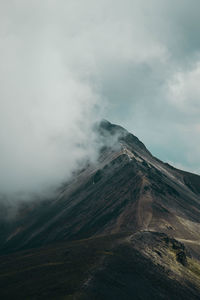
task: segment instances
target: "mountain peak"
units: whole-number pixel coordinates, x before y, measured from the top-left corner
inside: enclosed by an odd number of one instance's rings
[[[101,299],[95,297],[96,290],[101,291],[101,285],[106,286],[106,291],[103,295],[102,299],[117,299],[116,285],[121,292],[121,287],[125,285],[128,298],[121,293],[120,299],[131,299],[136,287],[132,288],[133,278],[152,292],[152,299],[182,299],[182,295],[187,299],[198,299],[200,282],[199,274],[200,266],[200,225],[199,221],[200,209],[200,177],[174,168],[151,155],[143,143],[135,136],[122,127],[103,120],[97,128],[103,146],[99,158],[96,162],[89,164],[70,181],[64,184],[55,197],[46,202],[40,202],[29,208],[15,220],[6,224],[2,221],[0,229],[0,250],[3,254],[22,250],[31,251],[28,259],[38,261],[38,255],[43,260],[44,252],[49,260],[57,253],[62,256],[62,261],[72,262],[76,264],[77,258],[74,253],[88,261],[91,253],[95,253],[93,258],[94,262],[80,282],[82,291],[84,285],[87,296],[79,299]],[[155,278],[162,281],[163,292],[167,297],[157,297],[157,286],[154,281]],[[12,268],[9,264],[4,274],[13,274]],[[179,286],[179,297],[172,298],[177,286]],[[122,286],[115,278],[128,279]],[[20,260],[25,264],[27,257],[22,252]],[[172,282],[168,274],[170,273],[178,281]],[[71,276],[77,276],[77,264]],[[145,293],[137,292],[145,299],[149,296]],[[63,272],[59,261],[56,267]],[[109,284],[109,274],[113,280]],[[101,281],[106,276],[108,282]],[[29,250],[36,247],[40,250]],[[93,274],[92,280],[88,274]],[[127,273],[122,267],[126,266]],[[89,268],[87,264],[84,268]],[[110,292],[111,296],[106,293]]]
[[[107,140],[111,139],[115,145],[116,147],[116,144],[124,145],[124,147],[131,148],[134,152],[134,150],[140,152],[140,153],[144,153],[151,156],[151,154],[147,149],[145,146],[136,136],[129,132],[121,126],[112,123],[106,120],[103,120],[99,123],[98,128],[99,132],[102,138],[103,136],[104,140],[104,143],[107,144]]]

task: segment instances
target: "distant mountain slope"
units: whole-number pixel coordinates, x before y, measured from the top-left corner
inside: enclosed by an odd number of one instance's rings
[[[48,290],[47,284],[52,277],[51,270],[54,270],[54,261],[50,251],[60,251],[60,247],[71,247],[69,243],[85,239],[80,245],[93,248],[98,239],[112,240],[104,249],[104,242],[99,248],[92,264],[92,270],[88,269],[89,273],[95,273],[91,280],[85,275],[88,280],[83,292],[81,286],[82,279],[78,279],[80,270],[75,268],[70,276],[74,276],[76,283],[72,295],[77,295],[70,299],[181,299],[184,295],[186,299],[197,299],[200,288],[200,176],[176,169],[152,156],[143,143],[136,137],[119,126],[103,121],[98,128],[99,136],[102,141],[102,147],[98,161],[89,165],[75,175],[71,181],[62,186],[55,198],[47,202],[35,203],[23,209],[15,220],[7,222],[2,219],[0,226],[0,250],[2,254],[24,250],[29,251],[11,255],[2,275],[14,273],[13,281],[18,274],[14,261],[17,257],[22,265],[27,261],[28,264],[38,265],[37,259],[41,260],[41,269],[45,269],[48,264],[49,275],[43,289]],[[64,258],[62,253],[60,264],[55,266],[59,273],[65,272],[62,265],[72,258]],[[133,281],[140,285],[144,284],[150,293],[138,289]],[[80,247],[78,254],[88,258],[89,252],[85,254]],[[42,264],[45,252],[49,261]],[[60,290],[62,283],[57,282]],[[29,250],[37,246],[38,250]],[[135,289],[135,298],[131,296]],[[161,285],[158,289],[157,282]],[[177,298],[173,295],[177,292]],[[33,278],[33,282],[38,281]]]

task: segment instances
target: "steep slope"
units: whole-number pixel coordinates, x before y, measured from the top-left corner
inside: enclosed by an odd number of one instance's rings
[[[7,225],[7,232],[2,235],[1,247],[6,251],[10,249],[19,249],[44,245],[55,241],[85,238],[97,235],[130,231],[135,232],[142,230],[161,231],[179,239],[191,240],[198,244],[200,240],[200,226],[199,219],[200,213],[199,176],[180,171],[154,158],[142,143],[134,136],[122,128],[105,121],[100,126],[101,137],[105,138],[104,144],[109,140],[114,140],[112,147],[106,146],[102,148],[98,162],[89,166],[76,175],[72,181],[63,186],[57,197],[48,203],[43,203],[20,215],[18,220]]]
[[[71,181],[66,183],[58,190],[57,195],[48,201],[34,202],[23,206],[14,220],[6,220],[2,216],[0,226],[0,262],[2,266],[0,274],[1,281],[0,290],[5,299],[15,294],[21,299],[134,299],[199,299],[200,289],[200,176],[179,170],[155,158],[137,138],[119,126],[103,121],[98,128],[99,136],[102,146],[98,161],[92,164],[88,164],[84,169],[76,173]]]

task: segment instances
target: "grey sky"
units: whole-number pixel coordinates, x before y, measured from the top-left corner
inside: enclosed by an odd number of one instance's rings
[[[139,137],[156,156],[177,166],[200,173],[200,41],[199,37],[200,17],[200,2],[196,0],[150,0],[98,1],[86,0],[82,1],[60,0],[15,0],[5,1],[1,0],[0,5],[0,143],[1,148],[0,163],[0,188],[5,191],[21,189],[25,186],[33,188],[61,180],[70,175],[77,162],[87,155],[94,159],[96,155],[96,142],[91,129],[93,122],[103,117],[122,125]],[[83,144],[81,148],[76,143]]]

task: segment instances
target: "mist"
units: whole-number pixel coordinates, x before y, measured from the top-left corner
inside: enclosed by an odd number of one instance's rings
[[[96,161],[99,150],[98,136],[94,130],[94,124],[104,118],[123,126],[140,138],[154,155],[173,164],[199,173],[199,151],[200,147],[199,132],[199,62],[200,52],[198,22],[199,24],[199,3],[195,0],[192,7],[188,1],[182,0],[162,2],[157,0],[146,1],[128,0],[123,2],[110,0],[95,1],[33,0],[13,0],[0,2],[0,183],[0,194],[14,194],[22,192],[41,192],[68,180],[73,172],[88,160]]]
[[[0,61],[1,66],[0,75],[0,168],[0,191],[4,194],[11,194],[23,192],[39,192],[69,179],[72,172],[86,160],[95,160],[98,153],[95,133],[93,129],[94,123],[101,119],[103,106],[100,108],[99,97],[92,83],[85,77],[81,79],[78,72],[70,68],[67,59],[69,55],[66,49],[56,44],[57,32],[49,20],[45,20],[45,14],[50,17],[47,11],[39,12],[35,11],[43,7],[38,1],[34,3],[22,1],[11,1],[10,5],[1,3],[2,11],[1,28],[3,28],[1,36]],[[67,38],[66,45],[70,40],[63,32],[59,39]],[[44,19],[44,24],[37,24]]]

